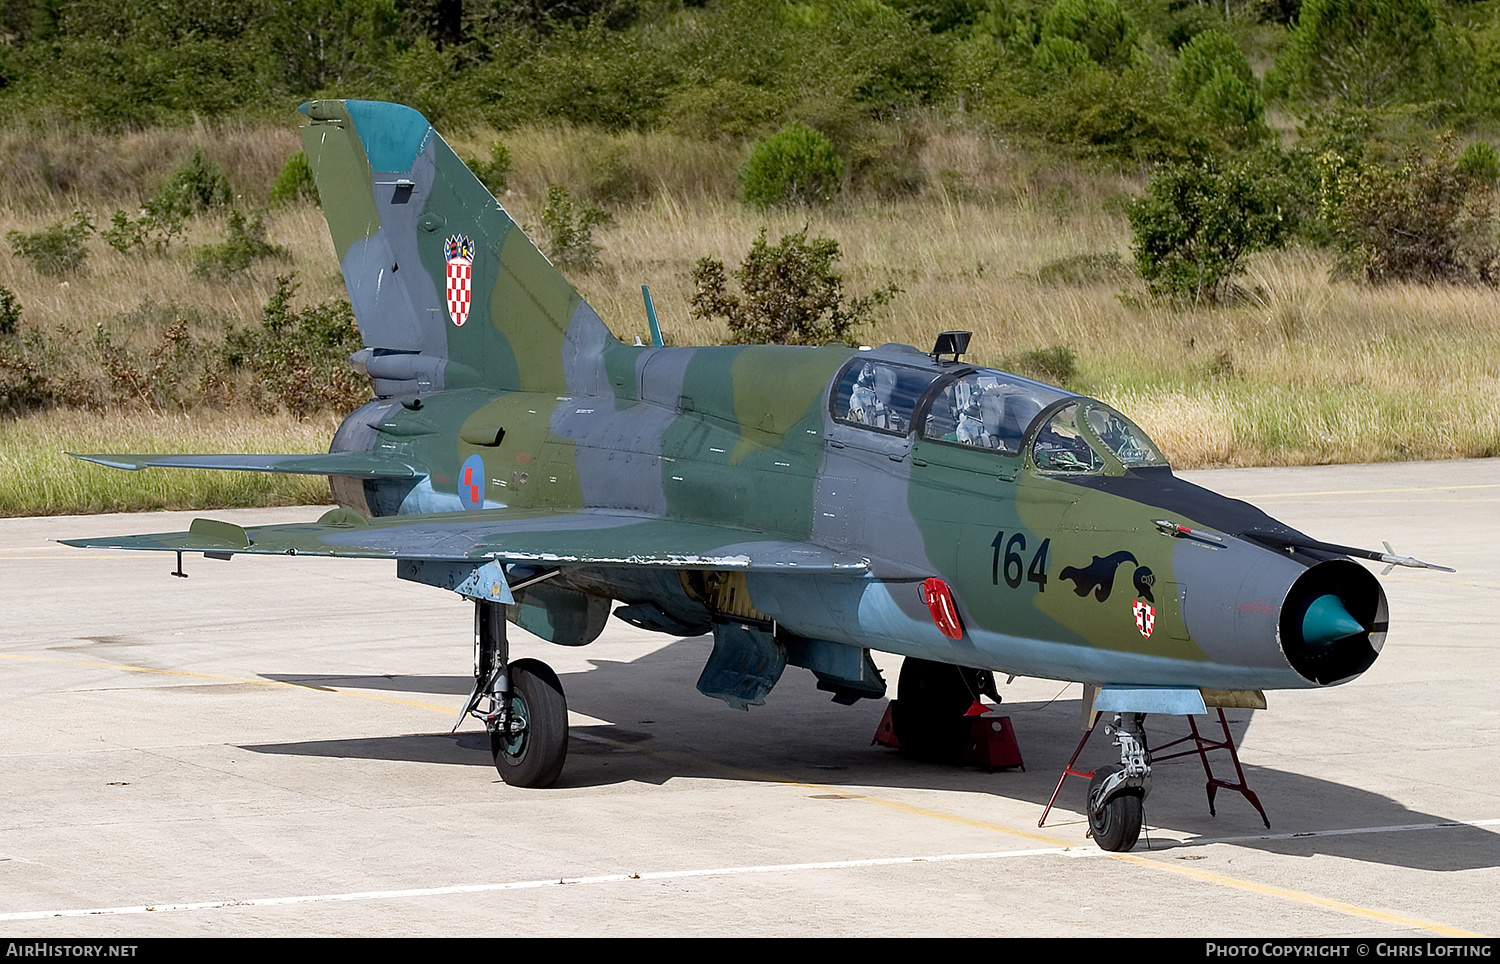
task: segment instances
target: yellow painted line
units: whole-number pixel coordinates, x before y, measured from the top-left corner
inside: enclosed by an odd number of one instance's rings
[[[852,791],[846,788],[786,779],[770,774],[588,735],[586,740],[668,759],[675,758],[761,781],[841,796],[915,816],[1000,833],[1065,849],[1078,846],[1075,842],[1041,832],[1027,830]],[[1432,931],[1447,937],[1485,937],[1458,928],[1271,885],[1264,884],[1130,854],[1101,852],[1089,856],[1126,862],[1157,871],[1178,874],[1209,883],[1317,907],[1357,917]],[[245,678],[49,657],[0,654],[0,659],[81,666],[163,676],[318,691],[409,706],[451,715],[452,707],[351,690],[271,680]]]
[[[1478,938],[1488,936],[1437,923],[1379,910],[1289,889],[1248,881],[1190,867],[1169,865],[1155,859],[1128,854],[1108,854],[1113,859],[1180,875],[1226,887],[1293,901],[1377,921],[1433,931],[1444,936]]]
[[[1427,930],[1450,937],[1482,937],[1486,936],[1445,925],[1284,888],[1249,881],[1132,854],[1091,851],[1087,856],[1121,861],[1163,872],[1183,875],[1206,882],[1327,909],[1353,916]],[[717,769],[766,782],[773,782],[872,804],[908,814],[973,828],[1001,833],[1067,850],[1079,848],[1079,842],[1043,833],[944,812],[903,802],[851,791],[846,788],[796,781],[722,764],[711,764]],[[647,750],[627,744],[596,737],[592,741],[664,757],[680,756],[676,754]],[[707,761],[692,760],[700,765]]]

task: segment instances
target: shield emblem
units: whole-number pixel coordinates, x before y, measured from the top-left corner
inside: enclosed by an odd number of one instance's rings
[[[466,235],[453,235],[446,240],[444,248],[446,267],[446,301],[449,314],[455,325],[461,327],[466,321],[470,310],[472,277],[474,257],[474,244]]]
[[[1152,635],[1154,627],[1155,609],[1152,605],[1136,599],[1133,603],[1133,611],[1137,627],[1143,637],[1148,638]]]

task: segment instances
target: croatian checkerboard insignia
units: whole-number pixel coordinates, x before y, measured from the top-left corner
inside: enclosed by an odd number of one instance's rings
[[[463,326],[468,317],[472,298],[471,292],[474,255],[474,243],[466,235],[453,235],[446,240],[444,250],[446,265],[446,296],[447,308],[455,326]]]

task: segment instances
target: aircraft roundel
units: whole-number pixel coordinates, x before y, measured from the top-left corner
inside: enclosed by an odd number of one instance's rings
[[[459,474],[457,488],[462,507],[466,509],[478,509],[484,506],[485,471],[482,457],[478,454],[473,454],[464,462]]]

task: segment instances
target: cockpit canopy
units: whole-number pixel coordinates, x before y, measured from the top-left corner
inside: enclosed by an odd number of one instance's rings
[[[889,435],[904,436],[915,431],[922,440],[988,450],[1011,456],[1019,455],[1036,422],[1040,424],[1031,445],[1032,462],[1038,471],[1050,474],[1097,474],[1137,467],[1167,465],[1160,452],[1141,429],[1104,403],[1006,372],[968,367],[923,367],[867,356],[853,358],[838,377],[831,401],[831,413],[837,421]]]

